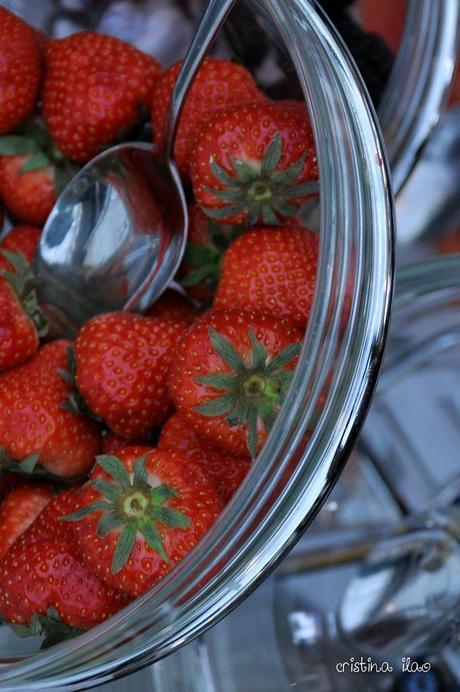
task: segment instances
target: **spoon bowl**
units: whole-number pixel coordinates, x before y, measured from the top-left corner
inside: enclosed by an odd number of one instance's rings
[[[129,143],[112,147],[90,161],[73,179],[63,191],[48,219],[41,238],[34,267],[39,283],[38,291],[40,304],[49,323],[51,336],[74,336],[85,322],[95,315],[118,310],[145,311],[171,282],[182,258],[188,230],[188,217],[185,195],[173,156],[174,141],[180,117],[188,92],[203,61],[233,5],[236,0],[210,0],[181,68],[171,99],[161,142],[157,147],[149,144]]]
[[[41,306],[51,325],[53,333],[73,336],[81,325],[95,315],[115,310],[145,311],[163,291],[178,268],[184,250],[188,220],[186,201],[175,164],[160,154],[155,146],[135,142],[118,145],[102,153],[85,166],[69,183],[59,198],[44,228],[39,251],[35,260],[35,271],[39,279],[38,289]]]

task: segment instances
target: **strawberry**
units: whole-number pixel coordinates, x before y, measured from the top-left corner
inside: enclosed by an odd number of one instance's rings
[[[14,545],[24,547],[45,541],[54,540],[62,543],[67,542],[73,543],[73,532],[68,522],[61,521],[60,518],[74,510],[77,496],[77,492],[81,489],[81,485],[73,486],[58,493],[50,500],[25,531],[18,538]]]
[[[2,249],[0,256],[13,267],[13,271],[3,271],[3,276],[0,276],[0,371],[21,365],[30,359],[38,350],[40,337],[47,333],[47,322],[39,310],[35,288],[35,278],[30,274],[28,264],[22,254],[16,254]]]
[[[3,500],[0,506],[0,559],[3,557],[19,536],[25,532],[35,519],[51,500],[53,496],[53,492],[52,487],[48,484],[31,483],[14,488],[10,491]]]
[[[29,472],[38,464],[42,469],[61,477],[75,477],[86,473],[92,465],[95,455],[100,451],[101,439],[98,423],[80,415],[76,415],[66,408],[72,388],[60,373],[67,368],[67,352],[71,342],[60,340],[46,345],[27,363],[0,376],[0,446],[12,461],[20,462],[19,467]]]
[[[175,347],[184,330],[183,326],[135,314],[120,312],[95,317],[85,324],[78,335],[75,348],[76,362],[76,385],[91,411],[104,420],[110,429],[118,435],[132,440],[147,439],[152,428],[162,424],[171,410],[171,401],[167,385],[171,361]]]
[[[84,162],[93,157],[135,125],[143,111],[149,108],[154,81],[160,69],[159,62],[121,40],[110,36],[87,31],[73,34],[63,39],[50,40],[46,52],[46,73],[43,92],[43,112],[52,137],[62,152],[75,161]]]
[[[153,317],[164,322],[172,322],[187,327],[195,321],[197,314],[197,310],[195,305],[189,298],[178,291],[173,289],[168,289],[163,294],[146,313],[146,316]]]
[[[221,277],[214,300],[214,308],[220,309],[243,308],[268,313],[277,318],[287,318],[301,328],[305,329],[311,309],[315,288],[319,244],[317,235],[311,231],[300,228],[282,228],[255,228],[236,239],[226,252],[221,264]]]
[[[183,262],[180,269],[180,283],[194,299],[204,303],[211,303],[220,277],[220,263],[224,252],[232,240],[243,232],[242,226],[220,224],[206,216],[199,206],[195,204],[189,204],[189,224],[187,244]]]
[[[118,452],[118,456],[101,455],[88,483],[80,493],[76,510],[64,518],[73,522],[74,532],[81,556],[97,575],[109,585],[132,596],[137,596],[152,587],[184,557],[206,532],[220,512],[222,505],[211,483],[199,466],[179,453],[159,450],[151,450],[147,447],[129,447]]]
[[[47,165],[37,170],[27,170],[27,166],[30,160],[30,156],[2,156],[2,147],[0,139],[0,196],[11,215],[16,219],[26,223],[44,225],[56,201],[56,194],[52,167]]]
[[[302,332],[286,320],[280,321],[267,315],[240,310],[212,311],[200,319],[187,331],[180,343],[171,369],[170,386],[175,407],[199,435],[216,445],[235,454],[246,455],[248,450],[252,457],[260,450],[275,420],[293,376],[302,341]]]
[[[206,59],[199,70],[189,92],[179,124],[175,142],[174,157],[180,172],[184,177],[188,174],[191,149],[198,131],[216,112],[234,105],[267,99],[259,90],[251,75],[243,66],[226,60]],[[182,65],[181,61],[161,72],[154,85],[151,108],[154,131],[154,140],[158,144],[161,140],[172,94]]]
[[[130,601],[126,596],[107,587],[83,564],[78,556],[72,530],[67,522],[59,521],[61,517],[74,509],[77,496],[74,488],[55,495],[33,522],[15,542],[0,564],[0,611],[19,636],[38,635],[47,636],[42,648],[74,636],[111,616]]]
[[[31,262],[36,252],[41,235],[41,229],[33,226],[17,226],[12,228],[4,238],[0,242],[0,250],[6,250],[12,253],[18,254],[19,253],[24,257],[27,262]],[[0,251],[0,270],[14,271],[14,267]]]
[[[196,201],[211,218],[227,223],[233,223],[277,225],[282,220],[296,215],[302,204],[318,191],[318,169],[312,131],[305,104],[298,102],[267,102],[232,107],[218,113],[202,128],[195,142],[191,160],[192,183]]]
[[[248,456],[239,456],[226,452],[209,442],[200,438],[190,426],[184,417],[175,412],[168,420],[163,427],[158,446],[162,449],[181,452],[194,460],[203,470],[212,481],[218,493],[225,504],[229,501],[240,485],[249,471],[251,461]]]
[[[14,544],[0,565],[0,611],[4,619],[19,636],[46,635],[42,649],[73,637],[109,618],[129,602],[128,598],[104,584],[78,558],[72,543],[51,538],[30,545]]]
[[[37,120],[29,123],[16,133],[0,137],[0,196],[12,217],[24,223],[40,226],[44,225],[54,205],[59,194],[76,171],[75,167],[69,163],[52,142],[43,124]]]
[[[42,75],[42,61],[38,33],[19,17],[0,6],[0,135],[10,132],[15,128],[33,112],[38,98]]]

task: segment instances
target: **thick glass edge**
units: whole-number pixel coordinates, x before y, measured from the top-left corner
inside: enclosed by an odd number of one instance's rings
[[[406,20],[404,33],[399,51],[379,108],[379,117],[389,156],[394,192],[398,195],[413,169],[424,146],[437,123],[441,112],[446,103],[455,68],[460,32],[460,6],[457,0],[410,0]]]

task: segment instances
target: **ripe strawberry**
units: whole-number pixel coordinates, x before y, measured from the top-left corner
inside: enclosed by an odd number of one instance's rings
[[[46,53],[46,73],[43,92],[43,112],[53,140],[68,157],[76,161],[85,162],[100,152],[108,145],[122,136],[125,131],[133,127],[144,109],[149,108],[154,81],[160,69],[159,62],[121,40],[110,36],[87,31],[73,34],[65,38],[50,40]]]
[[[110,589],[98,580],[92,572],[82,564],[78,556],[71,526],[60,518],[75,508],[77,489],[70,489],[55,496],[11,547],[0,565],[0,611],[20,636],[41,634],[47,636],[42,648],[74,636],[109,617],[130,602],[126,596]]]
[[[101,455],[88,483],[79,495],[76,511],[65,518],[72,521],[81,556],[100,578],[113,587],[133,596],[138,596],[156,583],[180,561],[200,539],[218,516],[222,506],[219,498],[210,481],[196,463],[176,452],[151,450],[147,447],[129,447],[120,451],[117,456]]]
[[[318,191],[318,171],[313,136],[305,104],[298,102],[264,102],[234,107],[218,113],[203,127],[195,142],[191,160],[192,183],[196,201],[211,218],[228,223],[236,223],[277,225],[281,220],[295,216],[302,204]]]
[[[180,121],[175,142],[174,155],[179,171],[184,175],[188,175],[191,150],[199,128],[217,112],[229,106],[267,99],[257,87],[250,73],[242,66],[227,60],[206,59],[198,72],[188,95]],[[151,107],[154,130],[154,140],[158,144],[161,139],[172,94],[182,65],[180,61],[162,72],[155,82]]]
[[[66,522],[60,520],[60,517],[66,515],[74,510],[78,491],[81,489],[81,485],[76,486],[72,485],[69,489],[60,492],[53,497],[42,510],[35,519],[16,541],[15,546],[25,547],[48,540],[53,540],[63,543],[73,543],[73,532],[71,526]]]
[[[171,372],[170,387],[176,408],[199,435],[222,448],[237,454],[247,454],[248,448],[252,458],[260,450],[275,420],[293,376],[302,341],[302,332],[289,322],[277,320],[267,315],[240,310],[212,311],[200,319],[187,331],[179,345]]]
[[[22,128],[20,132],[0,137],[0,196],[12,217],[24,223],[40,226],[44,225],[56,201],[57,197],[75,172],[75,168],[62,154],[52,142],[43,124],[37,120],[29,123]]]
[[[146,316],[153,317],[164,322],[171,322],[188,327],[194,322],[197,316],[197,311],[196,307],[192,301],[178,291],[171,289],[167,289],[163,294],[146,313]]]
[[[127,597],[112,589],[98,579],[89,568],[79,561],[73,543],[51,538],[30,545],[19,543],[10,549],[0,565],[0,612],[9,624],[27,626],[14,629],[22,636],[42,634],[48,635],[45,647],[76,635],[109,618],[128,603]]]
[[[31,483],[14,488],[10,491],[3,500],[0,506],[0,560],[6,553],[20,535],[22,535],[51,500],[53,496],[52,486],[48,484]]]
[[[183,326],[135,314],[123,313],[111,313],[93,318],[83,326],[76,340],[76,373],[75,377],[77,388],[92,412],[103,419],[111,430],[122,437],[133,440],[147,439],[152,428],[162,424],[171,410],[171,401],[167,385],[173,352],[184,330]]]
[[[13,156],[1,156],[3,150],[0,138],[0,196],[9,212],[14,218],[26,223],[44,225],[56,201],[56,195],[53,170],[50,165],[46,165],[39,169],[28,170],[27,166],[30,160],[29,155]]]
[[[221,277],[214,300],[214,309],[243,308],[267,313],[277,318],[287,318],[301,328],[305,329],[310,313],[315,289],[319,244],[317,235],[311,231],[300,228],[290,228],[277,229],[260,227],[246,233],[235,240],[225,254],[221,266]]]
[[[243,232],[243,227],[239,226],[219,224],[210,218],[195,204],[190,204],[189,209],[189,224],[187,244],[183,262],[180,269],[180,283],[194,299],[204,303],[211,303],[220,277],[220,265],[223,254],[233,239]]]
[[[12,228],[4,238],[0,242],[0,250],[6,250],[12,253],[18,254],[19,253],[24,257],[27,262],[31,262],[36,252],[41,234],[41,229],[31,226],[17,226]],[[14,271],[14,267],[0,251],[0,270]]]
[[[74,414],[65,407],[72,388],[60,373],[67,368],[67,352],[71,342],[60,340],[46,345],[27,363],[0,376],[0,445],[11,460],[21,462],[24,469],[30,472],[36,463],[49,472],[62,477],[75,477],[86,473],[93,463],[95,455],[100,452],[101,438],[98,423],[83,416]]]
[[[19,17],[0,6],[0,135],[10,132],[31,114],[35,107],[38,97],[42,74],[42,62],[37,32]]]
[[[2,249],[1,257],[13,266],[13,271],[3,271],[3,276],[0,276],[0,371],[15,367],[28,361],[38,350],[40,337],[47,333],[47,323],[39,309],[35,289],[35,281],[29,270],[27,262],[21,254],[16,254]]]
[[[159,442],[159,449],[181,452],[197,462],[213,483],[224,504],[228,502],[239,487],[250,469],[251,463],[249,456],[239,456],[226,452],[206,440],[202,440],[190,426],[184,417],[175,412],[163,426]]]

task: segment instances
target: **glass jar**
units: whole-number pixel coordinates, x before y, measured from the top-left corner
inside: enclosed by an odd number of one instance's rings
[[[86,687],[132,672],[174,651],[217,621],[248,595],[285,555],[317,513],[339,475],[364,420],[377,379],[387,332],[393,281],[393,205],[386,158],[373,110],[363,96],[362,83],[351,61],[315,9],[307,0],[260,0],[258,7],[277,29],[289,53],[310,112],[317,147],[321,189],[320,256],[314,306],[296,374],[280,414],[266,444],[242,487],[204,539],[160,584],[110,620],[75,639],[45,651],[30,651],[37,643],[4,638],[0,663],[0,686],[39,689],[56,686]]]

